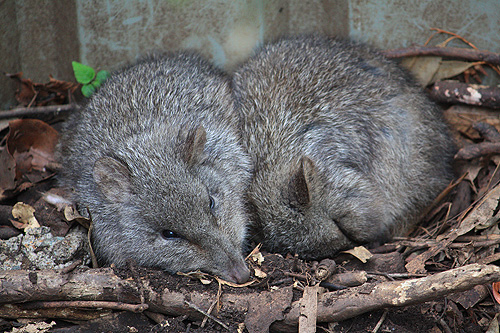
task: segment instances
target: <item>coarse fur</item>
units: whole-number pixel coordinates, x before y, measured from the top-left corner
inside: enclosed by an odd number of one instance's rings
[[[69,119],[61,140],[62,184],[74,190],[74,198],[83,214],[88,209],[93,220],[93,241],[97,255],[103,262],[121,265],[131,258],[141,265],[159,267],[170,272],[200,270],[218,275],[233,282],[244,282],[250,275],[241,254],[248,221],[243,200],[245,188],[250,180],[251,163],[241,144],[236,130],[237,124],[228,79],[199,56],[187,52],[147,58],[112,75],[79,113]]]
[[[253,231],[269,250],[296,253],[308,260],[331,256],[339,250],[359,244],[383,242],[396,234],[400,234],[416,223],[419,214],[449,182],[452,176],[450,164],[454,148],[439,109],[420,91],[422,90],[406,72],[366,45],[320,36],[300,36],[282,39],[264,46],[234,73],[232,85],[235,104],[240,116],[240,128],[244,143],[253,160],[254,172],[248,195],[250,208],[253,212]]]

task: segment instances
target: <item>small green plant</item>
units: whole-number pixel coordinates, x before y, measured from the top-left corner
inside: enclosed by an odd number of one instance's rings
[[[82,93],[85,97],[90,97],[95,91],[110,75],[109,71],[103,70],[96,73],[92,67],[73,61],[72,65],[74,72],[75,77],[78,83],[83,84],[81,89]]]

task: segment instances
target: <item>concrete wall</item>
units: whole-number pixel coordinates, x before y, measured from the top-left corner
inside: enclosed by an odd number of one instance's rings
[[[383,48],[394,48],[423,43],[431,34],[428,28],[437,27],[456,32],[471,40],[480,48],[498,52],[500,48],[500,0],[456,0],[452,1],[432,0],[388,0],[384,1],[352,0],[155,0],[132,1],[112,0],[103,1],[75,0],[7,0],[0,3],[0,72],[24,72],[24,77],[40,82],[48,81],[48,75],[65,80],[73,80],[71,61],[76,60],[100,69],[114,69],[148,52],[160,50],[195,49],[200,51],[220,66],[230,70],[247,56],[255,45],[284,34],[320,31],[331,35],[346,36],[369,42]],[[2,76],[0,80],[0,108],[5,109],[15,104],[12,85],[9,79]]]

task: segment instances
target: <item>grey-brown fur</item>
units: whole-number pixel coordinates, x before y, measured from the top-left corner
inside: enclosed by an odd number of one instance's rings
[[[114,74],[90,100],[83,110],[71,118],[61,140],[62,183],[74,191],[74,197],[83,213],[89,208],[94,224],[93,240],[97,254],[104,262],[122,265],[129,258],[143,265],[160,267],[170,272],[200,270],[219,275],[228,280],[242,282],[248,278],[249,273],[241,253],[246,231],[247,218],[243,203],[244,188],[249,181],[251,164],[239,141],[236,130],[237,118],[234,114],[228,79],[195,54],[180,53],[162,57],[158,56],[148,59]]]
[[[450,163],[453,147],[438,108],[422,94],[421,90],[405,72],[394,64],[366,46],[319,36],[286,38],[264,46],[235,72],[233,82],[235,103],[241,117],[241,130],[245,144],[253,160],[255,172],[249,191],[249,203],[253,212],[254,230],[269,250],[297,253],[306,258],[319,258],[331,255],[337,251],[358,244],[385,241],[391,236],[402,232],[415,223],[420,212],[445,186],[451,179]]]

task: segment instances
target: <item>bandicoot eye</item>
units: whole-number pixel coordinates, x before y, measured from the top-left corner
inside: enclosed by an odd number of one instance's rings
[[[180,238],[180,236],[174,232],[170,230],[163,230],[162,233],[162,237],[165,239],[171,239]]]

